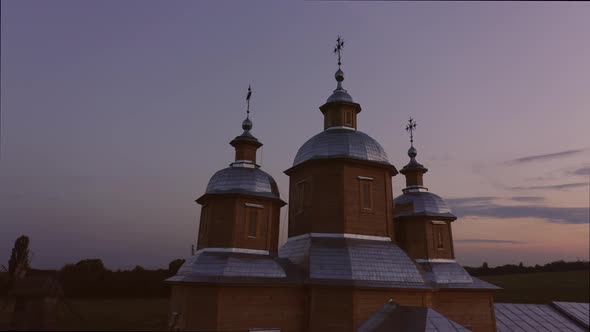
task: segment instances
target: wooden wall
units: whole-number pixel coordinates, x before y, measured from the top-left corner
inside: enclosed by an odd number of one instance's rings
[[[453,290],[434,292],[433,304],[433,308],[447,317],[471,329],[475,332],[487,332],[495,331],[495,313],[493,303],[493,292],[469,291],[467,290],[463,291]]]

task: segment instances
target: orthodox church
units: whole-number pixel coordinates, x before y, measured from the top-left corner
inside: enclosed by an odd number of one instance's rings
[[[229,143],[235,148],[235,161],[212,176],[203,195],[195,201],[201,205],[200,226],[196,251],[167,283],[171,286],[171,329],[204,331],[496,331],[494,292],[500,288],[469,275],[455,260],[451,224],[457,219],[442,198],[426,189],[424,176],[428,169],[417,161],[418,153],[411,140],[408,163],[399,172],[406,178],[406,185],[395,199],[391,178],[399,173],[378,142],[357,128],[357,120],[362,110],[343,86],[344,74],[341,69],[340,53],[343,43],[339,38],[335,52],[339,55],[336,89],[319,108],[324,117],[324,130],[309,139],[296,153],[292,166],[284,172],[289,178],[289,204],[282,200],[275,180],[257,164],[256,151],[263,145],[252,133],[253,124],[248,115],[242,124],[243,132]],[[288,240],[279,248],[280,211],[286,204],[288,209]],[[411,119],[406,129],[412,134],[415,124]]]

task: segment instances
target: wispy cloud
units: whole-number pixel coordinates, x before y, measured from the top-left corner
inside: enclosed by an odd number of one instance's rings
[[[539,155],[528,156],[515,159],[511,160],[506,163],[509,165],[513,165],[531,162],[538,161],[568,157],[585,151],[585,149],[576,149],[574,150],[568,150],[554,153]]]
[[[517,202],[524,202],[528,203],[535,202],[539,202],[544,200],[544,198],[540,196],[514,196],[510,198],[510,199]]]
[[[483,196],[479,197],[474,197],[456,198],[452,198],[444,200],[449,204],[452,205],[456,205],[477,204],[483,204],[491,202],[496,199],[497,199],[497,197],[487,196]]]
[[[585,176],[590,176],[590,166],[585,166],[568,172],[568,174],[572,175]]]
[[[504,240],[484,239],[455,239],[454,242],[465,243],[486,243],[507,244],[528,244],[525,242],[508,240]]]
[[[560,190],[569,189],[588,186],[590,184],[587,182],[579,182],[577,183],[571,183],[563,184],[551,185],[529,186],[525,186],[511,187],[512,190]]]
[[[529,206],[512,206],[491,204],[473,205],[452,205],[453,213],[460,217],[485,217],[503,219],[526,218],[536,218],[546,220],[547,222],[565,224],[584,224],[589,223],[589,208],[567,207]]]
[[[465,205],[484,204],[488,204],[498,200],[507,200],[517,202],[525,202],[529,203],[534,202],[540,202],[545,199],[541,196],[517,196],[507,197],[485,196],[478,196],[474,197],[452,198],[444,200],[451,205],[455,205],[459,206]]]

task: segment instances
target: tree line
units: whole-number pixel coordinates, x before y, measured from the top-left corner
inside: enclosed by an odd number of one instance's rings
[[[518,265],[510,264],[503,265],[490,268],[487,262],[485,262],[479,267],[470,267],[466,266],[464,267],[471,276],[499,275],[533,273],[544,272],[560,272],[567,271],[590,270],[590,261],[573,261],[567,262],[563,260],[559,260],[542,265],[537,264],[533,266],[525,266],[521,261]]]
[[[42,276],[55,279],[60,282],[65,298],[144,298],[167,297],[169,293],[169,286],[162,281],[174,275],[184,262],[181,258],[169,263],[168,269],[148,270],[138,266],[131,270],[119,270],[113,271],[106,268],[101,259],[84,259],[75,264],[68,264],[59,270],[47,270],[31,269],[27,270],[27,276]],[[10,294],[10,273],[0,273],[0,297]]]

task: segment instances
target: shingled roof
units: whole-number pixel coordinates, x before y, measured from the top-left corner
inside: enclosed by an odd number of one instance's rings
[[[589,327],[589,316],[590,312],[588,303],[558,302],[554,302],[548,305],[542,304],[524,304],[502,303],[496,303],[495,307],[497,327],[497,331],[501,332],[522,331],[570,331],[574,332],[579,331],[588,331]]]

